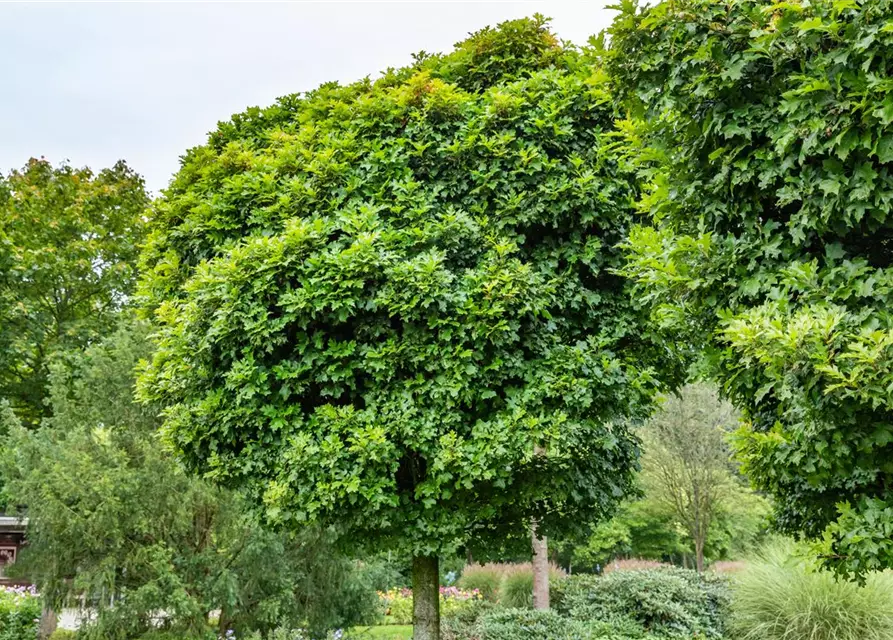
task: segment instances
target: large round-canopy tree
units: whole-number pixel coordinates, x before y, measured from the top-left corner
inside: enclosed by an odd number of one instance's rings
[[[311,521],[334,526],[352,543],[401,548],[414,554],[415,638],[437,637],[437,555],[478,543],[529,545],[528,526],[533,518],[542,532],[568,534],[611,510],[628,489],[638,447],[618,418],[645,412],[659,384],[655,372],[672,372],[674,359],[648,330],[624,280],[615,274],[635,197],[606,135],[612,127],[612,102],[588,55],[562,46],[538,17],[480,31],[447,56],[418,56],[414,65],[348,86],[328,85],[222,122],[204,146],[190,150],[157,208],[153,232],[144,254],[142,294],[158,321],[157,352],[142,377],[141,394],[166,404],[164,432],[189,467],[221,483],[245,488],[271,523],[293,529]]]
[[[888,0],[790,2],[683,0],[659,4],[641,11],[629,3],[615,24],[610,67],[635,121],[627,127],[649,185],[643,200],[656,225],[633,232],[629,272],[655,304],[659,319],[712,345],[718,379],[749,420],[737,444],[749,476],[777,497],[778,523],[786,530],[822,537],[828,562],[845,573],[893,566],[893,155],[893,4]]]

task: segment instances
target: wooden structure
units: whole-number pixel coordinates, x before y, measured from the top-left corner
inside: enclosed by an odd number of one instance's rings
[[[20,581],[8,579],[5,575],[5,568],[16,560],[17,556],[25,541],[25,531],[27,524],[27,520],[19,517],[0,514],[0,585],[20,584]]]

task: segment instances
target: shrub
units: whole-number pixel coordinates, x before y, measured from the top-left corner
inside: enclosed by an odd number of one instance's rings
[[[709,638],[722,638],[729,601],[729,589],[725,580],[717,576],[700,576],[694,571],[676,568],[662,568],[631,571],[615,571],[604,576],[572,576],[565,579],[556,607],[574,619],[596,621],[630,620],[654,635],[666,638],[684,638],[688,640],[699,635]]]
[[[870,573],[863,585],[836,579],[834,575],[797,556],[796,549],[790,545],[778,545],[771,548],[739,574],[735,581],[730,625],[741,640],[893,640],[893,574]]]
[[[39,597],[33,589],[24,587],[0,587],[0,640],[33,640],[37,635],[38,622],[41,614],[41,606]]]
[[[505,572],[499,591],[499,602],[510,608],[532,608],[533,604],[532,594],[533,590],[533,569],[530,563],[517,565],[512,569]],[[556,566],[550,566],[549,576],[551,585],[564,577],[564,572]]]
[[[77,636],[77,632],[72,630],[58,628],[49,636],[49,640],[76,640]]]
[[[468,640],[477,637],[477,629],[480,619],[485,615],[493,611],[497,605],[490,601],[480,598],[469,602],[468,605],[442,614],[441,621],[441,640]]]
[[[541,611],[525,609],[510,609],[495,611],[483,616],[477,626],[475,637],[481,640],[634,640],[648,638],[641,630],[633,625],[620,626],[609,623],[578,620],[563,617],[554,611]]]

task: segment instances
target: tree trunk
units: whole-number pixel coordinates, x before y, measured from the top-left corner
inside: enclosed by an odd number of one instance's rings
[[[438,557],[434,556],[414,556],[412,570],[413,604],[413,640],[440,640],[440,614]]]
[[[534,520],[531,525],[531,533],[533,556],[532,560],[533,570],[533,608],[539,610],[545,610],[549,609],[549,568],[547,540],[545,536],[538,537],[536,531],[536,521]]]
[[[47,640],[52,634],[56,630],[58,622],[56,613],[52,606],[45,602],[43,606],[39,623],[38,634],[39,640]]]
[[[696,569],[699,574],[704,572],[704,541],[699,536],[695,540],[695,555]]]

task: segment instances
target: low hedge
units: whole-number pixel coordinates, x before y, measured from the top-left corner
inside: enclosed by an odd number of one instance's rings
[[[731,599],[728,582],[724,577],[700,575],[693,571],[677,568],[664,568],[629,571],[616,571],[603,576],[572,576],[563,581],[555,602],[556,610],[572,619],[583,621],[628,621],[659,638],[686,639],[696,638],[719,639],[724,637]]]
[[[485,614],[479,621],[472,637],[482,640],[649,640],[649,636],[637,625],[630,623],[617,623],[569,619],[551,610],[544,611],[525,609],[508,609]]]

